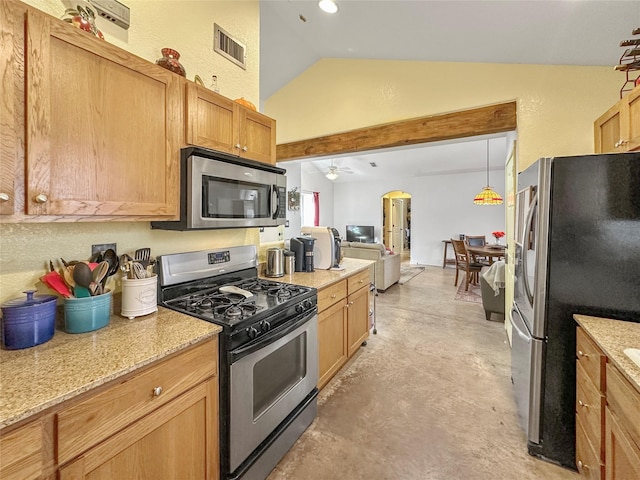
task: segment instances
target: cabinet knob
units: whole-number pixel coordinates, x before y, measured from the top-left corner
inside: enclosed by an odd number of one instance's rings
[[[9,200],[9,195],[5,193],[1,192],[3,193],[0,193],[0,200],[1,202],[5,202]]]
[[[355,302],[351,301],[347,304],[349,305],[353,305],[354,303]]]
[[[580,407],[584,408],[588,408],[589,406],[589,405],[585,403],[580,400],[579,399],[578,403]]]
[[[242,149],[242,151],[246,152],[248,151],[248,147],[246,146],[245,145]]]
[[[36,195],[35,199],[34,199],[36,203],[38,203],[42,204],[47,202],[48,200],[48,199],[47,195],[43,194],[40,194]]]
[[[359,281],[360,284],[364,283],[364,281],[365,280],[361,279]]]
[[[334,299],[338,296],[336,294],[332,294],[331,297],[333,299]]]
[[[578,352],[578,356],[581,357],[589,357],[589,355],[585,353],[580,350]]]
[[[161,386],[158,386],[153,389],[153,395],[157,397],[158,396],[160,396],[163,390]]]
[[[240,144],[236,144],[235,147],[236,149],[240,149]]]

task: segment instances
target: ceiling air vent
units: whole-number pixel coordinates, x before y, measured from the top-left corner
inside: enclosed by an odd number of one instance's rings
[[[246,47],[222,28],[216,24],[214,24],[214,51],[215,51],[242,68],[246,70]]]
[[[375,167],[373,168],[377,167],[377,164],[375,162],[369,162],[371,167]]]

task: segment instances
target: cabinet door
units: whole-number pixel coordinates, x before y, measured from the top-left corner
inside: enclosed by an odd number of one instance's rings
[[[369,335],[368,295],[369,289],[365,287],[348,297],[348,325],[347,329],[348,333],[348,356],[351,357],[359,348],[362,343]]]
[[[627,141],[623,146],[624,150],[630,151],[640,149],[640,87],[637,87],[626,96],[626,124],[627,132],[626,137]]]
[[[617,103],[595,121],[594,125],[595,147],[595,153],[603,153],[620,152],[622,149],[619,144],[622,132],[621,125],[621,113],[620,109],[622,105],[622,101]]]
[[[0,478],[7,480],[25,480],[41,478],[43,471],[43,434],[41,422],[36,420],[8,434],[3,434],[0,438]]]
[[[240,106],[231,100],[203,87],[189,83],[187,87],[187,117],[186,142],[191,145],[203,147],[231,154],[238,155],[239,151],[239,127],[238,114]]]
[[[607,407],[606,412],[606,457],[605,468],[607,480],[627,480],[640,478],[640,451],[633,441],[629,438],[613,413]]]
[[[275,165],[276,161],[276,121],[264,115],[239,105],[240,133],[240,156],[246,158],[270,164]]]
[[[210,379],[194,388],[113,436],[59,470],[59,480],[64,480],[89,478],[93,480],[124,478],[150,479],[169,478],[210,479],[219,478],[217,381]]]
[[[179,149],[182,141],[183,109],[183,79],[177,75],[115,47],[61,21],[30,11],[27,16],[26,76],[26,162],[27,180],[26,213],[30,215],[87,215],[144,216],[145,220],[175,218],[178,213],[179,175]]]
[[[24,172],[20,167],[24,153],[24,125],[23,121],[24,99],[24,84],[23,80],[24,57],[24,9],[16,2],[0,1],[0,33],[2,40],[0,44],[0,204],[0,215],[11,215],[22,207],[24,192]]]
[[[318,341],[319,363],[319,375],[318,388],[322,389],[335,374],[346,362],[348,357],[347,350],[347,317],[346,300],[344,299],[318,314]]]

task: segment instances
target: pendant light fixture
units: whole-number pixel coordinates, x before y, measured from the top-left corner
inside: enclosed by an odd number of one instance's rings
[[[489,185],[489,140],[487,140],[487,153],[486,157],[487,167],[487,186],[482,189],[482,191],[477,194],[474,199],[474,204],[479,205],[499,205],[503,203],[503,199],[500,194],[494,191]]]

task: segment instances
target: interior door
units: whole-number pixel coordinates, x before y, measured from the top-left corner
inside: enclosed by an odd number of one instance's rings
[[[392,249],[396,254],[401,254],[403,250],[404,238],[404,199],[393,199],[391,203],[392,205],[391,211],[392,237]]]

